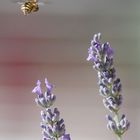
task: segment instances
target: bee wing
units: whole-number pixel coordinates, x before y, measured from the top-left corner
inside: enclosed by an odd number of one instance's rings
[[[42,6],[42,5],[51,4],[51,1],[47,0],[37,0],[38,4]]]
[[[24,3],[29,1],[33,2],[37,2],[38,3],[40,1],[42,2],[46,0],[11,0],[13,3]]]
[[[28,1],[36,1],[39,5],[43,5],[50,4],[50,1],[48,0],[11,0],[13,4],[14,3],[22,4]]]
[[[11,0],[13,4],[14,3],[23,3],[27,0]]]
[[[44,3],[48,1],[46,0],[35,0],[38,2],[43,2]]]

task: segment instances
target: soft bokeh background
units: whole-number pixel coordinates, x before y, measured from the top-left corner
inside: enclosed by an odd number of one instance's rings
[[[124,140],[139,140],[140,136],[140,92],[140,73],[139,75],[140,67],[140,0],[53,0],[49,0],[48,4],[41,7],[39,12],[24,17],[20,10],[20,6],[10,0],[1,0],[0,3],[0,140],[40,140],[42,136],[40,126],[40,108],[38,108],[34,102],[35,95],[32,94],[31,91],[35,85],[37,79],[41,79],[43,83],[45,77],[48,77],[49,81],[55,85],[54,94],[58,97],[54,106],[57,106],[61,112],[61,115],[65,120],[67,132],[70,133],[73,140],[111,140],[116,139],[113,134],[106,129],[106,123],[105,114],[108,113],[103,106],[101,97],[98,92],[97,79],[96,73],[92,68],[92,63],[86,62],[87,52],[88,48],[93,35],[98,32],[102,32],[102,41],[109,41],[115,51],[115,66],[117,70],[117,74],[121,79],[123,87],[123,92],[124,102],[120,113],[125,113],[131,122],[131,129],[124,135]]]

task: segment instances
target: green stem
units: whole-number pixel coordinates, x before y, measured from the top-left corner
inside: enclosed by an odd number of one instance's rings
[[[118,135],[117,134],[117,139],[120,140],[122,140],[122,137]]]
[[[116,112],[115,113],[116,124],[119,124],[119,120],[120,122],[119,117],[118,111]],[[118,133],[116,133],[117,137],[118,140],[122,140],[122,135]]]

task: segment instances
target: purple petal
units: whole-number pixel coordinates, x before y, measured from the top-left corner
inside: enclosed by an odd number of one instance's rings
[[[36,93],[38,95],[42,95],[42,91],[40,86],[41,84],[41,83],[38,79],[37,84],[37,85],[32,91],[32,93]]]
[[[114,52],[113,49],[114,48],[111,48],[109,43],[108,42],[104,44],[106,47],[106,51],[107,55],[109,58],[113,57]]]
[[[52,91],[53,85],[48,82],[47,78],[45,78],[45,82],[48,92],[51,92]]]

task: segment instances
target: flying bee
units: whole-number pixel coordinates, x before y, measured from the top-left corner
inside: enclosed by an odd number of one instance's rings
[[[22,5],[21,3],[21,10],[25,16],[26,15],[27,15],[31,13],[32,12],[36,12],[40,9],[39,8],[38,4],[36,0],[29,0],[25,1]]]
[[[39,9],[39,5],[43,5],[46,4],[46,0],[19,0],[15,1],[19,4],[20,4],[21,7],[20,8],[24,15],[27,15],[33,12],[37,12]]]

